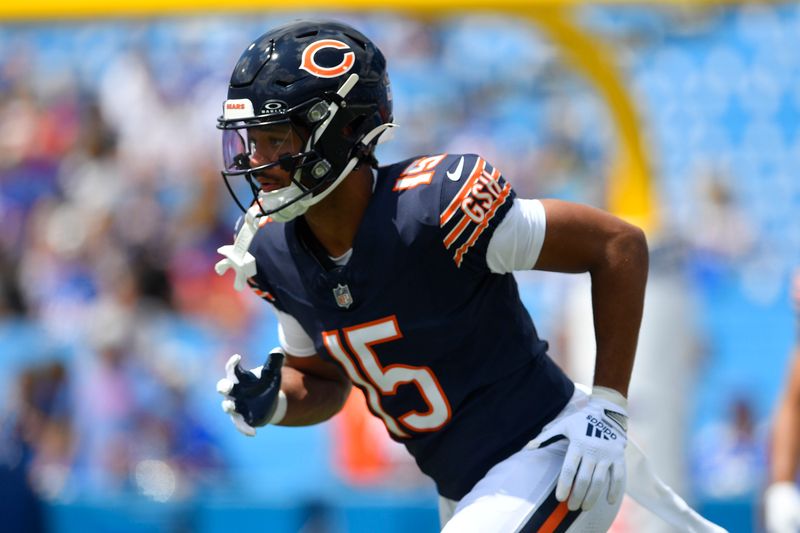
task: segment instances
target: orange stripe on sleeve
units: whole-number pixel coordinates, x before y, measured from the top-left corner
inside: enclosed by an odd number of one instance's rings
[[[464,255],[474,244],[485,229],[487,228],[490,221],[495,215],[497,210],[507,199],[511,192],[511,188],[510,184],[506,183],[500,195],[493,204],[491,210],[486,214],[485,218],[473,232],[469,239],[457,250],[454,258],[456,265],[460,267]]]
[[[467,216],[463,216],[459,222],[448,235],[444,239],[445,248],[449,249],[450,247],[458,238],[463,232],[469,224],[470,220]]]
[[[538,530],[537,533],[553,533],[567,515],[569,510],[568,509],[566,500],[565,502],[560,502]]]
[[[252,278],[248,278],[247,283],[253,291],[258,297],[265,298],[271,302],[274,302],[275,298],[271,293],[265,290],[262,290]]]

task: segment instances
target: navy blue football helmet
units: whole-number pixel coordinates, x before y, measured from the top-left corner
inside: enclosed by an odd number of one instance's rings
[[[286,221],[300,215],[334,189],[354,168],[363,163],[375,165],[374,150],[376,144],[388,139],[392,120],[392,102],[385,58],[378,48],[359,31],[342,23],[301,21],[281,26],[264,34],[247,47],[234,68],[222,114],[218,119],[218,128],[223,130],[224,179],[237,204],[244,210],[254,205],[260,206],[260,216],[267,215],[278,221]],[[298,151],[282,152],[278,140],[271,158],[257,158],[254,130],[291,131],[301,144]],[[267,192],[261,191],[256,175],[277,166],[290,173],[290,186]],[[244,201],[236,195],[232,182],[244,178],[253,197]]]

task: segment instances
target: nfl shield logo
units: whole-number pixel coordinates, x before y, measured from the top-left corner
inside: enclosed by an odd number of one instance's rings
[[[338,284],[333,290],[334,297],[338,306],[344,308],[349,308],[350,305],[352,305],[353,301],[349,288],[347,285]]]

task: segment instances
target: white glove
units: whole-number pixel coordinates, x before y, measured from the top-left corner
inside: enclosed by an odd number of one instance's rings
[[[245,372],[240,366],[241,357],[238,353],[230,357],[225,366],[226,376],[217,382],[217,391],[224,396],[221,406],[225,413],[229,414],[237,430],[247,436],[255,436],[256,432],[255,427],[279,423],[285,415],[287,407],[286,395],[280,390],[281,378],[281,368],[285,357],[281,348],[274,348],[268,356],[264,365]]]
[[[768,533],[800,533],[800,490],[793,482],[778,482],[770,485],[765,492],[765,515],[766,529]]]
[[[616,391],[603,387],[594,387],[592,393],[576,411],[556,419],[548,425],[533,442],[541,447],[566,437],[569,443],[556,488],[555,496],[558,501],[568,501],[568,509],[573,511],[580,509],[586,511],[592,508],[602,493],[607,492],[607,501],[612,505],[618,502],[624,491],[626,474],[625,457],[627,422],[626,399]]]

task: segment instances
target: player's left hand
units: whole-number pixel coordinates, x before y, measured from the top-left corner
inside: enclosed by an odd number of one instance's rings
[[[257,427],[276,422],[275,416],[282,418],[285,409],[280,409],[281,368],[284,360],[284,352],[279,348],[274,348],[268,356],[264,365],[246,371],[240,367],[241,357],[238,353],[230,357],[225,366],[226,376],[217,382],[217,391],[224,397],[222,408],[225,413],[229,414],[237,430],[248,436],[255,436]]]
[[[569,442],[557,485],[555,494],[558,501],[568,501],[568,508],[573,511],[580,509],[586,511],[592,508],[602,493],[607,492],[607,501],[613,505],[619,501],[624,491],[626,473],[625,456],[627,422],[626,399],[616,391],[602,387],[595,387],[583,406],[578,410],[552,422],[535,440],[540,444],[566,437]]]

